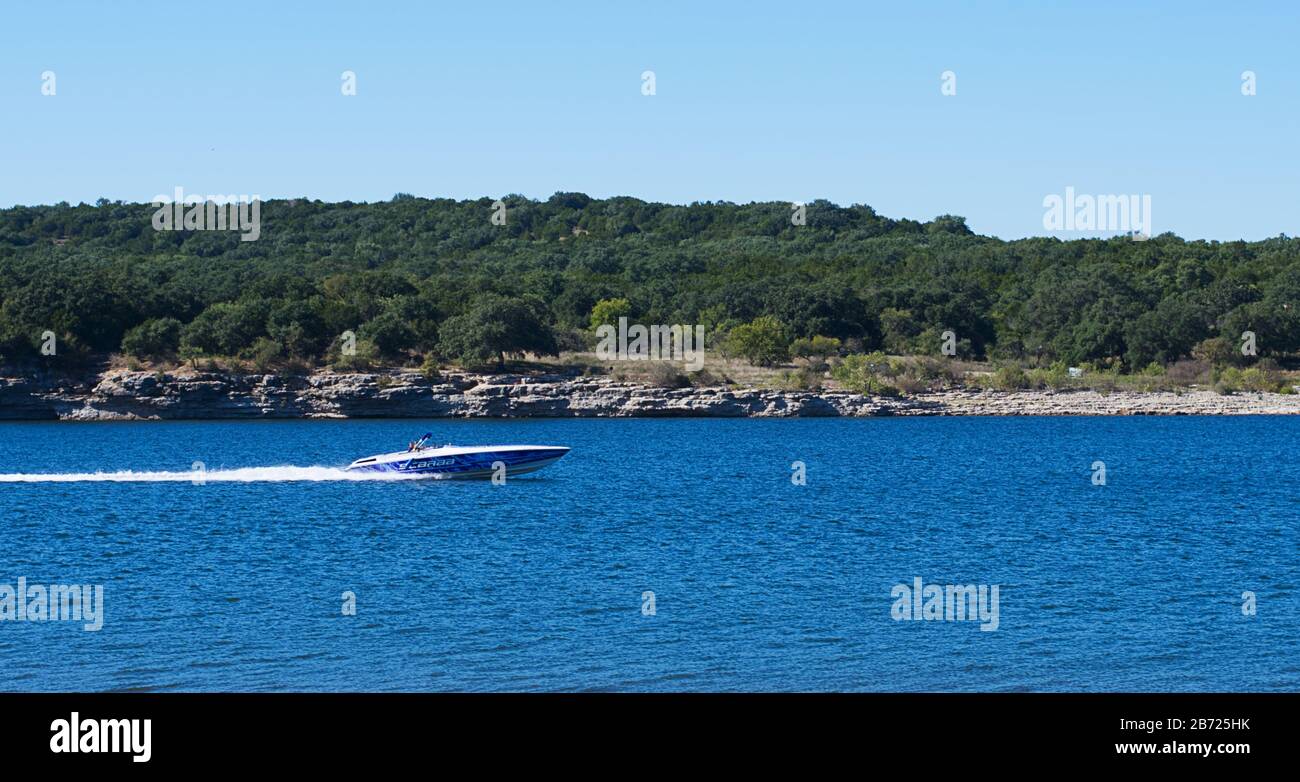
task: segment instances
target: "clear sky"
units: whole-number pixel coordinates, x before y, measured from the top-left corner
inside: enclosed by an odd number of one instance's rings
[[[146,201],[179,185],[188,193],[374,201],[400,193],[461,198],[520,193],[541,199],[560,189],[672,202],[830,199],[840,204],[865,203],[892,217],[965,216],[974,231],[1008,238],[1043,234],[1043,198],[1072,186],[1078,193],[1151,195],[1154,231],[1221,240],[1300,234],[1300,3],[1160,2],[580,2],[224,2],[16,3],[5,5],[0,33],[0,206],[110,199]],[[341,95],[341,72],[356,72],[357,95]],[[957,95],[941,95],[941,72],[955,72]],[[1241,94],[1244,70],[1256,72],[1257,95]],[[654,70],[656,95],[642,95],[642,72]],[[44,71],[55,73],[55,96],[42,95]]]

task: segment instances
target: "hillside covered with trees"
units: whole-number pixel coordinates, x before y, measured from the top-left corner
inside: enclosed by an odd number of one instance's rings
[[[218,356],[313,365],[338,360],[340,334],[355,332],[362,357],[402,364],[436,361],[484,362],[512,352],[550,353],[589,346],[592,323],[622,314],[641,324],[704,324],[710,351],[726,347],[764,363],[807,348],[816,337],[840,352],[939,355],[942,331],[955,332],[959,356],[1045,366],[1053,362],[1139,369],[1191,356],[1238,363],[1242,332],[1255,332],[1258,354],[1286,364],[1300,349],[1300,240],[1283,237],[1254,242],[1186,241],[1168,233],[1146,241],[1042,238],[1008,241],[973,234],[959,217],[943,216],[928,222],[889,219],[862,205],[807,204],[805,225],[792,225],[789,203],[699,203],[682,206],[560,192],[544,202],[508,196],[505,225],[492,224],[493,198],[464,201],[399,196],[373,204],[277,200],[262,204],[260,239],[243,243],[234,231],[155,231],[152,205],[101,201],[97,205],[16,207],[0,211],[0,364],[26,366],[68,365],[118,351],[144,358]],[[51,331],[59,342],[56,356],[41,355],[42,338]]]

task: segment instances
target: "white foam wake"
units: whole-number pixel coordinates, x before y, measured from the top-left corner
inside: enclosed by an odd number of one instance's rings
[[[79,473],[20,473],[0,474],[0,483],[133,482],[184,482],[197,483],[232,482],[259,482],[386,481],[419,479],[425,475],[348,471],[340,468],[320,466],[277,466],[195,471],[130,471]]]

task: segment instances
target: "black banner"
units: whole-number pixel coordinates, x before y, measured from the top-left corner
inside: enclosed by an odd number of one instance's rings
[[[480,757],[485,744],[503,749],[487,758],[494,764],[542,758],[581,765],[595,751],[624,751],[652,766],[686,752],[728,755],[738,761],[856,756],[856,761],[917,758],[927,765],[1038,767],[1041,761],[1114,765],[1244,763],[1256,760],[1286,761],[1294,749],[1300,694],[912,694],[800,695],[434,694],[107,694],[17,694],[0,696],[0,743],[7,760],[22,759],[53,769],[80,767],[244,769],[270,764],[331,768]]]

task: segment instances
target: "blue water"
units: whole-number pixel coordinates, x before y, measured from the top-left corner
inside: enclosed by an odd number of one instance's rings
[[[0,425],[0,582],[103,584],[106,619],[98,633],[71,622],[0,622],[0,688],[14,690],[1000,690],[1243,691],[1300,689],[1300,535],[1297,531],[1296,417],[788,420],[617,420],[230,422]],[[338,477],[331,471],[254,470],[254,482],[223,481],[221,470],[285,465],[333,467],[402,445],[427,429],[441,442],[567,444],[574,452],[556,465],[497,487],[487,482],[268,480],[287,477]],[[999,627],[984,633],[977,622],[894,621],[892,587],[918,577],[931,584],[999,584]],[[84,480],[100,471],[142,471],[126,483]],[[1242,615],[1244,591],[1256,593],[1257,615]],[[209,480],[196,486],[187,470],[203,461]],[[806,463],[807,484],[790,482],[795,460]],[[1093,486],[1091,464],[1106,465],[1106,486]],[[342,614],[345,591],[356,593],[356,615]],[[654,615],[642,613],[646,591],[654,592]],[[67,482],[18,482],[55,473]]]

